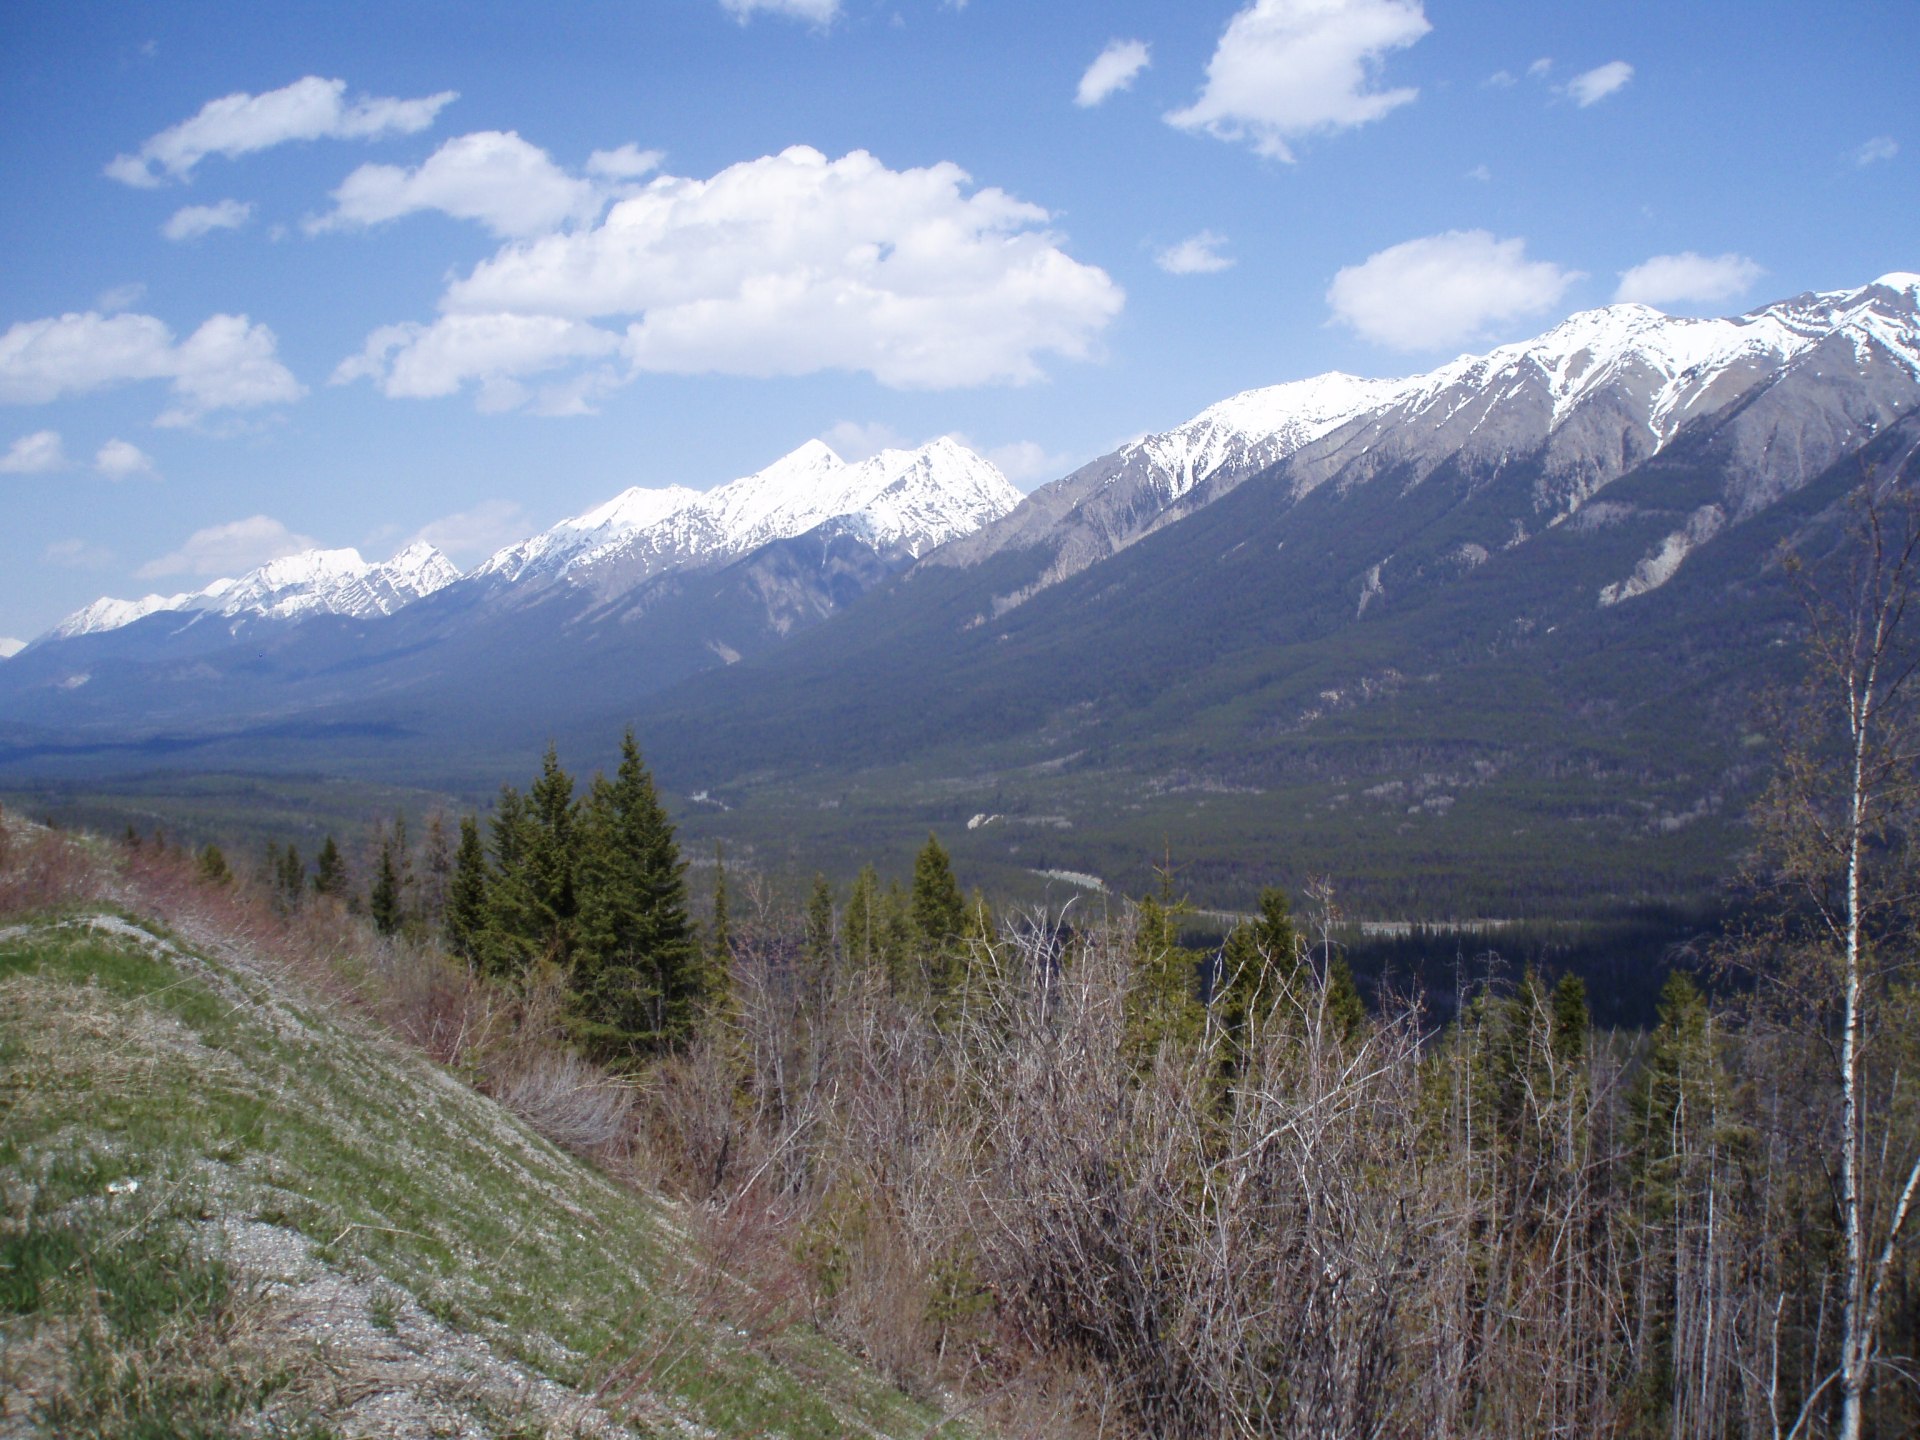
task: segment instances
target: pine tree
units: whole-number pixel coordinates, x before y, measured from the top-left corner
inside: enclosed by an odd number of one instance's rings
[[[284,904],[290,909],[298,909],[305,890],[305,866],[295,845],[289,842],[281,855],[278,872],[273,879]]]
[[[316,868],[312,883],[315,894],[338,899],[345,896],[348,882],[345,864],[333,836],[329,833],[325,838],[317,857]]]
[[[660,803],[654,783],[630,730],[623,739],[621,764],[612,782],[596,776],[581,829],[577,950],[572,972],[576,1030],[590,1047],[609,1058],[633,1057],[677,1044],[689,1034],[703,1002],[701,968],[687,912],[684,871],[672,825]]]
[[[1135,1069],[1145,1069],[1165,1044],[1187,1045],[1200,1035],[1205,1016],[1195,991],[1200,956],[1178,944],[1177,919],[1187,907],[1150,896],[1138,905],[1134,970],[1125,1001],[1125,1050]]]
[[[448,948],[455,955],[470,962],[478,961],[481,957],[488,917],[488,879],[485,853],[480,837],[477,817],[470,814],[461,818],[460,837],[448,891],[444,925]]]

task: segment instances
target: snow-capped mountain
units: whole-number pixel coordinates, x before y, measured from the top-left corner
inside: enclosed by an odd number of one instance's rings
[[[26,642],[13,637],[0,637],[0,660],[9,659],[26,647]]]
[[[219,578],[199,591],[129,600],[103,597],[69,616],[33,642],[39,644],[117,629],[153,614],[178,611],[190,624],[206,617],[288,620],[321,613],[359,618],[388,614],[459,579],[459,571],[432,545],[415,542],[381,564],[368,564],[355,549],[311,550],[273,560],[237,578]]]
[[[1392,470],[1410,485],[1451,459],[1487,468],[1538,455],[1543,471],[1528,529],[1565,519],[1609,482],[1662,450],[1693,420],[1719,412],[1795,367],[1826,365],[1869,381],[1850,401],[1858,413],[1808,430],[1804,414],[1777,417],[1791,434],[1750,427],[1752,503],[1784,493],[1832,460],[1849,442],[1898,414],[1920,379],[1920,276],[1898,271],[1856,290],[1804,294],[1725,320],[1673,317],[1641,304],[1620,304],[1575,314],[1537,338],[1458,358],[1426,374],[1372,381],[1338,373],[1242,392],[1168,431],[1144,437],[1035,492],[1007,517],[932,557],[932,565],[968,566],[1008,549],[1040,547],[1049,557],[1029,584],[996,598],[991,610],[1000,612],[1213,501],[1259,471],[1285,461],[1296,499],[1332,479],[1347,487]]]
[[[614,501],[498,553],[476,570],[475,577],[522,582],[566,579],[610,598],[663,571],[710,565],[741,556],[772,542],[822,529],[851,536],[883,553],[911,559],[1002,516],[1020,502],[1020,494],[990,462],[944,437],[916,450],[887,450],[851,465],[823,443],[813,439],[761,470],[703,493],[684,490],[630,490]]]

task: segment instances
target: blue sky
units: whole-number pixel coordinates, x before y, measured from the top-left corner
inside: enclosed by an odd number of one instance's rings
[[[635,0],[620,5],[87,3],[22,0],[0,17],[0,176],[0,636],[29,637],[97,595],[181,591],[308,543],[356,547],[373,560],[424,534],[463,564],[633,484],[713,486],[819,435],[848,456],[952,433],[996,459],[1024,489],[1239,390],[1331,370],[1405,374],[1625,296],[1680,313],[1731,313],[1775,298],[1916,268],[1920,8],[1910,2],[1540,4],[1538,0],[1188,0],[1187,4],[1005,0]]]

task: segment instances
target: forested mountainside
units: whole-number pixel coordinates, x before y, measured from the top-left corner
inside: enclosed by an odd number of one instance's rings
[[[1633,304],[1579,314],[1533,340],[1394,382],[1330,376],[1239,396],[1012,503],[955,445],[849,468],[816,445],[706,499],[619,500],[387,615],[257,619],[235,631],[162,611],[107,631],[42,642],[0,667],[8,771],[43,774],[169,764],[409,775],[453,789],[482,785],[504,756],[547,737],[593,745],[631,720],[668,783],[721,798],[738,834],[804,839],[1000,814],[1011,823],[969,842],[1011,871],[1053,865],[1105,874],[1150,831],[1183,841],[1211,892],[1246,901],[1252,876],[1233,850],[1305,864],[1304,828],[1318,829],[1337,863],[1404,879],[1443,853],[1486,861],[1482,907],[1515,903],[1514,885],[1569,900],[1595,873],[1614,902],[1709,884],[1734,855],[1750,755],[1746,724],[1795,624],[1777,561],[1783,543],[1818,555],[1862,482],[1904,488],[1920,441],[1920,278],[1895,274],[1856,290],[1800,296],[1727,320],[1682,320]],[[1068,821],[1013,839],[1021,815]],[[720,516],[736,539],[707,544]]]

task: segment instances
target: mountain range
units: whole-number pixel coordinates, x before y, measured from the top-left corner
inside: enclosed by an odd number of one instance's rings
[[[1697,890],[1728,864],[1759,759],[1749,717],[1756,687],[1780,672],[1794,621],[1777,547],[1829,548],[1861,477],[1910,478],[1920,443],[1920,276],[1896,272],[1857,289],[1799,295],[1729,319],[1685,319],[1629,303],[1573,315],[1541,336],[1397,380],[1333,374],[1241,393],[1021,497],[988,463],[950,440],[849,465],[814,440],[756,474],[712,490],[634,490],[496,554],[462,577],[426,546],[372,567],[348,550],[295,556],[193,595],[95,603],[0,665],[0,767],[19,774],[90,773],[165,763],[345,771],[479,792],[551,737],[596,754],[632,722],[663,778],[700,799],[692,824],[800,854],[856,854],[936,825],[988,872],[1071,871],[1139,884],[1148,848],[1180,849],[1197,892],[1235,901],[1264,875],[1337,865],[1371,905],[1417,907],[1443,891],[1487,914],[1597,892],[1622,903]]]

